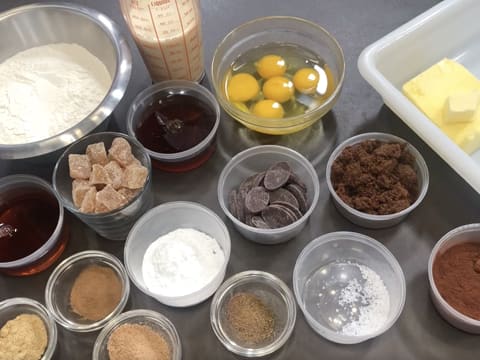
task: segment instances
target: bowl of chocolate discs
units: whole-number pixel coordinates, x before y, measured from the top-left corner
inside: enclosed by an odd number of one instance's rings
[[[308,160],[298,152],[285,147],[273,145],[264,145],[250,148],[238,154],[231,159],[220,174],[217,191],[220,206],[239,232],[248,239],[255,242],[265,244],[275,244],[284,242],[298,235],[303,228],[318,202],[319,194],[319,180],[314,168]]]

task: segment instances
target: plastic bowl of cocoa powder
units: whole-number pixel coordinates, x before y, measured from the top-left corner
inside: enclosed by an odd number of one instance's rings
[[[296,319],[296,303],[293,293],[283,281],[270,273],[252,270],[239,273],[226,280],[220,287],[213,298],[210,311],[210,319],[212,328],[215,334],[224,347],[235,354],[246,357],[259,357],[268,355],[278,350],[287,342],[293,331]]]
[[[92,250],[80,252],[69,257],[59,264],[49,277],[45,290],[45,300],[47,308],[52,314],[56,322],[68,330],[78,332],[91,332],[101,329],[112,319],[122,312],[128,300],[130,289],[129,279],[126,270],[118,258],[105,252]]]
[[[475,334],[480,334],[480,310],[479,306],[480,292],[480,223],[461,226],[452,230],[443,236],[436,244],[431,253],[428,264],[428,274],[431,298],[438,312],[445,320],[458,329]]]
[[[182,351],[181,342],[177,330],[171,321],[163,315],[155,311],[139,309],[126,312],[118,316],[105,326],[98,336],[93,348],[92,360],[148,360],[152,359],[181,360],[182,356]]]
[[[429,171],[424,159],[417,149],[405,140],[397,136],[385,133],[376,133],[372,132],[354,136],[341,143],[332,153],[327,163],[326,170],[326,177],[327,185],[334,203],[339,212],[352,223],[367,228],[385,228],[398,224],[421,203],[427,193],[429,182]],[[368,141],[376,141],[388,144],[399,144],[401,149],[401,157],[397,158],[388,151],[376,153],[374,157],[364,152],[358,152],[343,153],[352,149],[351,147]],[[336,160],[341,156],[351,163],[343,163],[344,168],[333,168],[337,165]],[[332,177],[340,172],[344,172],[341,182]],[[391,172],[386,173],[385,169],[389,169],[392,160],[397,164]],[[417,177],[417,183],[409,186],[412,182],[412,175]],[[411,159],[403,161],[407,157]],[[405,169],[406,164],[409,168]]]
[[[57,343],[57,328],[54,319],[47,309],[40,303],[32,299],[19,297],[8,299],[0,302],[0,330],[7,326],[10,330],[1,336],[0,344],[2,358],[8,359],[13,358],[18,355],[21,349],[27,359],[49,360],[53,357]],[[38,319],[42,321],[44,326],[42,326]],[[29,348],[24,348],[27,343]],[[5,343],[9,345],[7,349]]]

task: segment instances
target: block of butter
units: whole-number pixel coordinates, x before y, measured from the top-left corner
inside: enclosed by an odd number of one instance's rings
[[[403,85],[403,93],[432,121],[449,137],[466,152],[471,154],[480,148],[480,110],[478,110],[479,101],[477,96],[480,92],[480,81],[464,67],[460,64],[450,59],[443,59]]]

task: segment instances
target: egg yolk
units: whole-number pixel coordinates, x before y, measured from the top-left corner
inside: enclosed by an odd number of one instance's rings
[[[293,81],[295,88],[300,92],[306,94],[311,94],[315,93],[319,80],[319,74],[315,69],[311,68],[301,68],[294,74]]]
[[[227,95],[230,101],[235,102],[244,102],[253,99],[259,93],[260,89],[259,85],[255,77],[247,73],[238,73],[233,76],[228,83],[227,88]]]
[[[259,101],[255,104],[252,110],[253,114],[260,117],[267,118],[283,118],[284,114],[284,110],[281,104],[276,101],[269,99]]]
[[[265,55],[255,64],[257,71],[262,78],[267,79],[276,76],[280,76],[284,74],[287,68],[285,60],[281,57],[277,55]]]
[[[268,99],[274,100],[281,103],[285,102],[291,99],[294,95],[295,90],[294,85],[290,80],[284,77],[276,76],[269,79],[265,82],[263,86],[263,90],[264,96]]]

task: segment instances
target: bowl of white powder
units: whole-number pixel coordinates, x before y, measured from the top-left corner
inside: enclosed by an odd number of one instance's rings
[[[390,251],[382,244],[370,237],[357,233],[344,231],[325,234],[310,242],[297,258],[293,274],[293,286],[296,299],[309,325],[320,335],[333,342],[344,344],[353,344],[362,342],[380,335],[393,326],[403,310],[406,296],[406,285],[403,272],[398,262]]]
[[[106,126],[106,121],[124,95],[131,73],[131,55],[130,50],[117,25],[105,15],[87,7],[63,3],[48,3],[22,6],[0,14],[0,31],[2,35],[2,46],[0,50],[0,159],[24,159],[49,154],[63,148],[96,129]]]
[[[124,259],[128,275],[135,285],[144,293],[169,306],[184,307],[195,305],[209,298],[217,289],[223,281],[230,256],[231,244],[228,230],[222,220],[211,210],[198,203],[179,201],[162,204],[150,210],[139,219],[131,230],[127,238],[124,251]]]

